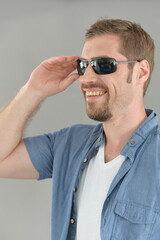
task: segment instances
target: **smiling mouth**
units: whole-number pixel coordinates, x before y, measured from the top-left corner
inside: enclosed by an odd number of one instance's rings
[[[101,96],[105,94],[107,92],[101,91],[86,91],[85,94],[87,97],[90,96]]]
[[[105,96],[107,92],[105,91],[85,91],[85,97],[87,102],[94,102],[99,100],[104,97],[104,94]]]

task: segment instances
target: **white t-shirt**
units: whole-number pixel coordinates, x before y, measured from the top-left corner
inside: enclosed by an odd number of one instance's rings
[[[105,164],[104,157],[104,145],[105,144],[101,145],[97,154],[93,159],[91,159],[87,167],[84,169],[79,187],[77,191],[77,221],[76,240],[100,240],[100,234],[101,214],[103,206],[105,200],[110,186],[114,178],[125,159],[125,156],[120,155],[111,161]]]

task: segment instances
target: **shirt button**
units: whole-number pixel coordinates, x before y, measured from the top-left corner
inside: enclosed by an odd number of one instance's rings
[[[98,138],[98,142],[102,141],[101,140],[101,138]]]
[[[85,164],[88,160],[86,157],[84,160],[84,162]]]
[[[107,199],[107,202],[111,201],[110,200],[109,196]]]
[[[135,141],[133,141],[129,142],[133,145],[135,144]]]
[[[75,220],[73,219],[70,220],[71,224],[74,224]]]
[[[73,188],[73,190],[75,193],[77,189],[75,188]]]

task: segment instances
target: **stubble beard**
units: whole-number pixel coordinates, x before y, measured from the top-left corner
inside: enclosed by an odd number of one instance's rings
[[[93,102],[87,102],[86,105],[86,110],[88,117],[92,119],[93,120],[103,122],[110,120],[112,118],[112,114],[110,110],[109,105],[106,100],[106,102],[103,103],[99,108],[95,106],[95,103]]]
[[[111,111],[111,107],[109,105],[109,92],[107,92],[107,97],[105,98],[107,98],[105,102],[100,106],[102,107],[95,107],[95,103],[93,102],[86,102],[86,110],[88,117],[92,119],[93,120],[101,122],[105,122],[111,120],[113,116],[113,112],[112,114],[113,108]],[[132,82],[132,76],[133,68],[130,68],[129,71],[127,79],[126,83],[127,82],[129,84],[133,83]]]

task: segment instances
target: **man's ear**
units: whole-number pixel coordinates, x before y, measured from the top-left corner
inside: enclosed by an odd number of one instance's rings
[[[145,60],[141,60],[139,63],[139,67],[137,72],[137,76],[138,84],[144,84],[149,77],[150,73],[150,69],[148,61],[144,59]]]

